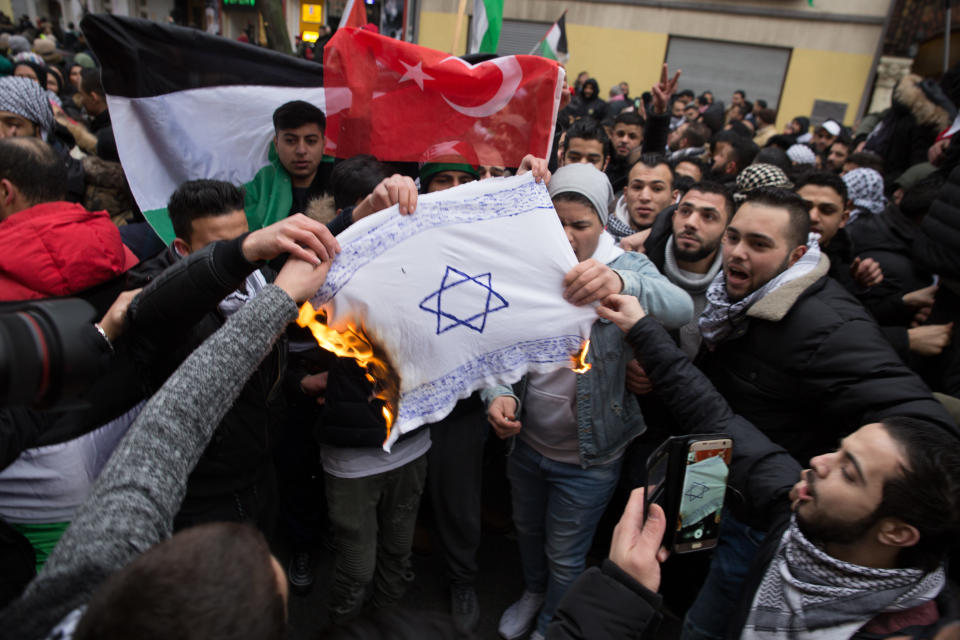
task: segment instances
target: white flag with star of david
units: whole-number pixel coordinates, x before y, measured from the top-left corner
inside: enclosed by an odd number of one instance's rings
[[[596,318],[593,306],[575,307],[562,298],[564,275],[578,263],[544,186],[527,176],[491,179],[420,197],[414,214],[401,217],[396,206],[359,221],[337,237],[343,250],[333,263],[326,282],[312,302],[325,307],[330,327],[343,331],[350,324],[361,327],[387,354],[401,381],[398,411],[387,449],[400,434],[446,417],[458,400],[493,384],[513,384],[529,371],[547,372],[572,365],[572,357],[579,353]]]

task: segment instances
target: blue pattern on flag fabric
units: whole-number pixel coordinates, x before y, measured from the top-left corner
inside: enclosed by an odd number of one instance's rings
[[[472,194],[459,200],[432,201],[428,195],[419,197],[416,212],[412,215],[396,216],[371,229],[344,248],[332,265],[324,285],[313,298],[314,307],[325,303],[333,298],[340,289],[346,285],[358,270],[390,249],[426,230],[460,224],[500,218],[520,216],[537,210],[554,210],[547,190],[541,185],[530,180],[510,189],[477,195]]]
[[[498,376],[518,370],[529,364],[551,364],[570,361],[572,356],[582,349],[583,337],[579,335],[563,335],[549,338],[519,342],[484,354],[433,380],[400,395],[398,423],[422,417],[426,418],[425,422],[437,421],[448,413],[459,398],[458,392],[468,386],[468,382],[486,378],[492,385]]]
[[[430,294],[420,302],[419,308],[436,315],[437,321],[436,334],[439,335],[458,326],[464,326],[482,334],[486,326],[487,317],[490,313],[507,308],[509,304],[503,297],[492,289],[491,284],[492,274],[486,273],[473,276],[447,265],[439,290]],[[462,307],[471,310],[480,309],[480,298],[472,299],[474,293],[479,293],[484,301],[480,311],[465,318],[458,317]],[[461,295],[451,302],[451,296],[447,294],[447,304],[446,311],[443,305],[444,292],[460,287]],[[463,294],[464,290],[468,298],[464,301]]]

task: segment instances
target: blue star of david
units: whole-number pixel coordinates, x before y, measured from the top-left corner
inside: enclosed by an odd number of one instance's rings
[[[503,297],[491,288],[491,272],[472,276],[452,267],[447,266],[439,289],[425,297],[418,307],[437,316],[436,334],[438,335],[458,326],[463,326],[483,334],[489,314],[506,308],[510,305]]]
[[[688,489],[685,496],[693,500],[697,500],[703,498],[708,488],[707,485],[700,482],[694,482]]]

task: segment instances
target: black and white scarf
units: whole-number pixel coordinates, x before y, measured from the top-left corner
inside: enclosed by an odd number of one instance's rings
[[[737,301],[731,301],[727,295],[725,274],[721,269],[707,289],[706,295],[707,303],[698,321],[701,333],[705,342],[711,347],[725,340],[738,338],[746,332],[748,324],[747,312],[751,306],[783,285],[807,274],[816,267],[820,260],[819,234],[810,234],[806,253],[793,265],[752,293]]]
[[[927,574],[919,569],[874,569],[844,562],[830,556],[808,540],[799,529],[794,515],[756,593],[740,640],[820,640],[849,638],[878,614],[907,610],[924,604],[934,599],[944,587],[946,579],[943,567]]]

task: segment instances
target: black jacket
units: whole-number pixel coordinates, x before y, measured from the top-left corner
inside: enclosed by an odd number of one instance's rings
[[[768,533],[753,561],[736,611],[716,613],[729,617],[728,638],[739,638],[756,592],[790,520],[789,491],[800,478],[801,467],[796,460],[741,416],[735,414],[721,395],[672,342],[658,323],[648,316],[636,323],[627,334],[627,340],[653,383],[654,391],[672,414],[679,434],[704,433],[725,433],[732,437],[734,444],[728,479],[727,505],[746,521]],[[660,599],[608,560],[599,568],[590,569],[576,580],[559,604],[547,633],[547,638],[650,638],[656,628]],[[943,620],[935,626],[957,617],[950,594],[945,591],[936,599]],[[884,636],[932,637],[920,629],[909,629]],[[854,638],[866,640],[877,636],[859,632]]]
[[[184,259],[179,259],[169,250],[135,268],[131,274],[132,284],[145,287],[128,310],[129,336],[134,357],[143,374],[147,393],[155,392],[191,352],[225,323],[226,318],[217,307],[220,301],[241,286],[258,265],[249,263],[243,256],[241,245],[244,237],[215,243]],[[270,406],[280,385],[286,357],[286,340],[281,340],[276,344],[244,387],[234,405],[223,419],[188,482],[187,495],[194,497],[220,495],[245,488],[253,483],[261,466],[269,463],[269,426],[271,422]]]
[[[727,433],[734,439],[727,497],[728,505],[747,521],[765,530],[789,513],[788,492],[800,477],[800,466],[786,451],[776,445],[740,416],[734,414],[725,400],[670,339],[661,325],[648,315],[633,326],[626,338],[654,385],[654,392],[669,410],[678,434],[703,433]],[[660,597],[645,588],[611,562],[605,561],[601,569],[591,568],[575,582],[561,600],[547,633],[547,638],[652,638],[659,616]]]
[[[810,273],[774,291],[748,309],[749,327],[744,336],[702,350],[697,363],[736,411],[804,463],[812,456],[834,448],[838,440],[863,425],[886,416],[903,415],[926,419],[956,433],[958,428],[921,379],[907,368],[884,337],[875,321],[856,299],[832,278],[826,277],[828,259],[822,257],[819,265]]]
[[[922,288],[933,284],[929,272],[919,268],[913,257],[913,243],[920,231],[920,227],[904,215],[895,204],[891,203],[880,215],[863,215],[857,218],[855,222],[845,227],[846,233],[852,244],[854,253],[863,258],[872,258],[880,264],[885,278],[889,278],[900,284],[904,293]]]

